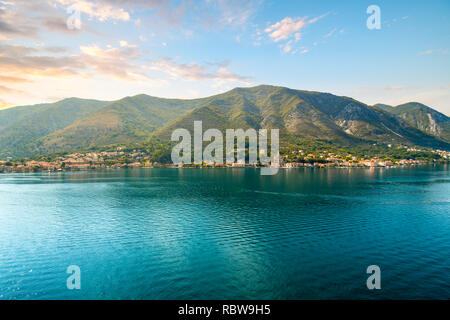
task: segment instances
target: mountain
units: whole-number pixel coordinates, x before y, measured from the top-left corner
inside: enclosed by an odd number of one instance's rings
[[[55,152],[61,150],[68,150],[81,149],[119,144],[138,144],[147,140],[150,134],[168,122],[175,119],[185,112],[208,102],[208,98],[202,99],[187,100],[175,99],[165,99],[153,97],[145,95],[132,96],[113,102],[84,118],[79,120],[64,128],[42,138],[38,141],[40,152]]]
[[[168,141],[172,132],[177,128],[185,128],[192,131],[194,120],[203,120],[203,131],[213,127],[222,130],[226,128],[280,128],[280,134],[286,138],[295,138],[330,141],[335,143],[347,145],[378,142],[385,143],[448,147],[446,143],[411,126],[404,120],[378,107],[372,107],[348,97],[341,97],[326,93],[296,90],[280,87],[263,85],[251,88],[237,88],[223,94],[212,97],[208,103],[192,110],[154,133],[153,137],[161,141]]]
[[[391,110],[395,107],[385,104],[384,104],[378,103],[380,104],[376,104],[375,107],[377,107],[385,111],[389,111],[387,112],[393,111]]]
[[[404,104],[386,110],[406,121],[409,125],[422,131],[430,135],[436,136],[440,139],[450,143],[450,118],[443,114],[423,104],[415,102],[411,102]]]
[[[110,102],[72,98],[49,104],[17,107],[0,111],[0,159],[8,156],[21,157],[64,151],[83,150],[118,145],[141,145],[154,139],[169,144],[172,131],[177,128],[184,128],[192,130],[194,120],[203,120],[203,129],[216,128],[223,130],[227,128],[280,128],[281,140],[295,139],[320,140],[347,146],[373,143],[415,145],[449,149],[450,145],[442,140],[446,137],[448,118],[430,108],[426,109],[425,116],[418,117],[419,111],[414,111],[416,121],[412,121],[409,115],[414,108],[400,106],[392,108],[380,105],[370,106],[348,97],[341,97],[326,93],[297,90],[281,87],[263,85],[250,88],[237,88],[221,94],[205,98],[187,100],[158,98],[145,95],[140,95]],[[397,110],[408,110],[397,114]],[[427,124],[426,120],[434,119]]]
[[[74,98],[70,98],[55,103],[43,104],[32,106],[25,106],[12,108],[4,110],[0,110],[0,156],[6,156],[21,157],[38,152],[35,143],[38,139],[64,128],[81,119],[99,110],[110,102]]]

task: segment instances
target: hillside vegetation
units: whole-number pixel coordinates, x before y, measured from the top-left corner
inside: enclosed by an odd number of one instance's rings
[[[435,148],[450,149],[450,122],[448,117],[426,106],[416,103],[410,103],[395,107],[380,105],[370,106],[348,97],[342,97],[326,93],[296,90],[280,87],[263,85],[250,88],[236,88],[222,94],[200,99],[166,99],[141,95],[110,102],[72,98],[49,104],[17,107],[0,111],[0,159],[8,157],[18,158],[64,151],[72,151],[107,148],[113,146],[169,145],[171,132],[178,127],[192,130],[194,120],[203,121],[203,129],[216,128],[223,130],[229,128],[280,128],[281,143],[296,141],[319,141],[342,146],[364,146],[376,144],[388,144],[415,145]]]

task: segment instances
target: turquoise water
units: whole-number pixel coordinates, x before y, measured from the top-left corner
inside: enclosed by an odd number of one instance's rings
[[[278,299],[399,298],[408,299],[429,298],[450,299],[450,166],[443,165],[415,168],[369,169],[282,169],[277,176],[261,176],[257,169],[139,169],[81,172],[12,174],[0,174],[0,299]],[[66,285],[66,267],[77,264],[81,270],[81,290],[67,290]],[[366,285],[368,265],[378,265],[381,269],[381,290],[368,290]]]

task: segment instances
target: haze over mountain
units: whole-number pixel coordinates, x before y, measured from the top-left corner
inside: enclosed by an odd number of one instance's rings
[[[71,151],[98,148],[114,145],[139,145],[153,139],[169,143],[172,131],[177,128],[184,128],[192,130],[194,120],[203,120],[203,129],[216,128],[222,130],[229,128],[280,128],[281,139],[296,138],[329,141],[336,144],[347,145],[376,143],[414,145],[450,149],[448,132],[450,122],[448,117],[428,107],[415,103],[411,103],[396,107],[384,105],[370,106],[348,97],[341,97],[326,93],[296,90],[274,86],[263,85],[250,88],[236,88],[225,93],[205,98],[188,100],[158,98],[145,95],[140,95],[110,102],[72,98],[54,103],[0,110],[0,157],[23,157],[61,151]]]

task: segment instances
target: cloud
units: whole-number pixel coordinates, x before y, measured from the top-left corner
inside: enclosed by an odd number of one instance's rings
[[[104,22],[109,20],[114,21],[132,21],[136,26],[141,27],[148,25],[158,28],[162,31],[167,32],[176,29],[181,31],[186,24],[191,22],[193,27],[203,29],[206,25],[210,28],[222,28],[226,26],[239,27],[245,28],[252,17],[263,0],[207,0],[198,2],[190,0],[100,0],[95,1],[85,0],[50,0],[55,4],[68,8],[71,7],[76,8],[81,12],[88,15],[90,19],[94,19]],[[138,13],[147,13],[149,17],[148,19],[139,18],[133,19],[132,15]],[[184,34],[190,34],[193,32],[188,30]]]
[[[77,94],[75,88],[85,87],[84,83],[90,83],[95,86],[107,86],[115,80],[121,81],[114,84],[118,86],[130,86],[126,83],[136,82],[136,88],[152,87],[168,83],[168,80],[195,81],[203,81],[212,88],[227,84],[251,84],[251,78],[232,72],[229,68],[229,62],[199,64],[194,62],[188,63],[181,63],[171,58],[165,57],[153,60],[147,59],[138,46],[129,43],[125,40],[120,40],[115,47],[109,45],[105,47],[95,43],[81,46],[75,51],[64,48],[41,45],[32,47],[15,45],[0,44],[0,96],[5,99],[20,101],[28,101],[26,92],[35,92],[41,96],[43,90],[35,89],[45,85],[45,92],[50,91],[46,88],[57,86],[59,91],[65,94]],[[167,76],[157,75],[159,71]],[[81,92],[85,92],[89,88],[85,88]],[[100,82],[107,78],[105,83]]]
[[[419,55],[427,55],[431,54],[435,52],[434,50],[426,50],[428,51],[419,52]]]
[[[287,17],[282,20],[276,23],[265,29],[265,32],[269,34],[269,36],[274,42],[278,42],[283,40],[287,40],[291,35],[299,31],[307,25],[306,18],[293,18]]]
[[[37,19],[40,23],[46,29],[50,31],[55,32],[70,34],[76,34],[81,32],[81,27],[80,29],[76,28],[69,29],[67,26],[66,17],[58,16],[46,16]],[[86,29],[84,25],[82,23],[83,29]]]
[[[24,78],[12,76],[8,76],[0,75],[0,82],[3,83],[16,83],[29,82],[30,80]]]
[[[141,71],[140,67],[133,61],[141,57],[141,52],[136,46],[132,46],[127,43],[122,42],[120,48],[110,47],[103,49],[97,45],[83,46],[79,47],[83,54],[78,57],[84,63],[84,68],[94,72],[96,74],[101,74],[113,76],[120,79],[133,81],[144,80],[152,81],[151,79]]]
[[[157,70],[161,71],[170,75],[175,78],[184,78],[188,80],[199,80],[211,78],[212,74],[208,73],[206,68],[196,63],[191,63],[187,64],[175,62],[173,59],[166,57],[162,57],[160,60],[154,61],[149,64],[150,69]]]
[[[322,19],[328,15],[330,13],[326,13],[322,15],[309,20],[308,23],[311,24],[316,22]]]
[[[151,12],[152,16],[149,22],[152,26],[161,25],[165,27],[180,27],[183,23],[191,1],[181,1],[181,2],[166,0],[99,0],[95,1],[81,0],[54,0],[52,1],[66,7],[76,8],[81,12],[88,15],[90,19],[95,19],[102,22],[109,21],[123,21],[125,22],[132,21],[132,14],[138,12]],[[136,25],[141,26],[143,23],[142,19],[133,20]]]
[[[13,107],[13,104],[10,103],[1,99],[0,100],[0,110],[5,109],[12,107]]]
[[[292,41],[290,41],[283,46],[282,47],[284,53],[289,53],[292,49],[291,45]]]
[[[190,36],[195,28],[203,30],[216,28],[220,29],[229,26],[236,28],[246,28],[263,0],[206,0],[202,1],[182,0],[32,0],[0,1],[0,40],[13,39],[20,37],[37,39],[41,37],[43,32],[48,31],[76,35],[86,31],[97,35],[101,35],[92,28],[93,24],[88,23],[92,20],[103,22],[132,22],[138,28],[150,27],[159,29],[159,32],[171,32],[175,30],[181,35]],[[76,10],[80,12],[81,28],[67,28],[67,22],[70,17],[75,17]],[[190,29],[185,29],[188,24]]]
[[[220,30],[229,27],[236,29],[245,29],[250,25],[251,21],[262,4],[263,0],[206,0],[194,2],[196,4],[189,7],[189,13],[191,13],[191,17],[195,17],[193,20],[197,22],[194,27],[204,30],[205,28],[209,30]]]
[[[67,7],[72,8],[88,15],[91,19],[94,18],[98,20],[103,22],[109,20],[113,20],[130,21],[130,15],[127,11],[122,8],[118,7],[113,4],[119,4],[124,1],[108,1],[102,0],[94,2],[83,0],[52,0],[54,2]]]
[[[280,21],[267,27],[264,31],[273,42],[278,43],[283,43],[278,46],[281,48],[282,53],[290,53],[294,54],[299,52],[303,54],[309,51],[307,49],[299,51],[302,48],[295,48],[295,42],[299,42],[302,38],[302,33],[303,29],[309,25],[314,23],[327,16],[328,12],[322,15],[311,19],[307,17],[298,17],[294,18],[290,17],[286,17]],[[337,30],[333,29],[331,33],[326,36],[330,36]],[[260,44],[259,40],[254,44]]]
[[[308,25],[314,23],[327,16],[328,13],[322,15],[308,20],[308,17],[300,17],[294,18],[290,17],[286,17],[280,21],[266,28],[265,31],[274,42],[278,42],[284,40],[286,40],[293,36],[295,37],[296,41],[300,40],[301,36],[301,32],[300,31]]]
[[[69,16],[65,9],[57,6],[57,0],[15,0],[13,5],[8,4],[0,8],[0,34],[2,38],[26,38],[37,39],[41,38],[41,32],[48,31],[69,34],[77,34],[82,31],[76,28],[71,30],[67,26],[67,20]],[[83,30],[88,32],[97,33],[90,28],[83,25]]]
[[[0,7],[0,33],[4,39],[11,39],[11,37],[19,36],[31,38],[38,38],[38,27],[34,24],[30,23],[29,19],[19,12],[14,8]]]
[[[20,90],[13,89],[5,86],[0,85],[0,94],[22,94],[20,95],[26,94],[26,93]]]
[[[333,28],[335,29],[332,29],[329,33],[324,36],[324,38],[328,38],[332,36],[337,30],[337,28]]]
[[[220,83],[229,83],[227,82],[236,83],[241,83],[249,85],[251,82],[249,77],[240,76],[240,75],[230,72],[227,68],[223,67],[219,67],[213,74],[214,74],[213,80],[215,80],[219,82]]]
[[[439,49],[435,50],[429,49],[431,50],[422,51],[424,52],[419,52],[419,55],[423,55],[440,54],[444,54],[444,55],[448,54],[449,50],[447,49]]]
[[[128,43],[121,46],[103,46],[96,44],[83,45],[76,49],[67,50],[59,47],[37,46],[31,47],[0,44],[0,99],[4,99],[2,105],[7,106],[13,104],[24,104],[46,101],[52,96],[88,96],[100,98],[106,95],[116,97],[124,95],[131,91],[144,91],[148,88],[167,84],[164,80],[152,76],[147,70],[143,69],[141,64],[144,60],[143,54],[137,46]]]
[[[150,80],[146,75],[141,72],[140,67],[136,64],[135,60],[139,58],[141,54],[140,50],[134,46],[130,46],[127,42],[127,46],[118,48],[111,47],[104,49],[94,44],[80,47],[81,54],[68,54],[63,48],[53,47],[34,48],[22,46],[0,45],[0,71],[3,77],[18,78],[26,74],[27,78],[40,77],[52,77],[74,75],[81,75],[84,77],[91,77],[93,71],[95,75],[109,75],[124,80],[135,81],[144,79]],[[60,56],[54,56],[46,54],[56,52],[65,52],[67,53]]]
[[[237,0],[217,0],[216,2],[220,12],[219,15],[220,17],[219,22],[223,25],[230,25],[234,27],[245,27],[251,18],[257,10],[257,8],[261,5],[261,1]]]
[[[136,48],[137,46],[138,45],[130,44],[125,40],[121,40],[119,41],[120,47],[132,48]]]
[[[222,83],[240,83],[249,84],[251,83],[249,78],[233,73],[227,69],[227,66],[222,63],[216,64],[209,64],[208,67],[200,65],[196,63],[179,63],[168,57],[163,57],[158,60],[149,63],[148,68],[166,73],[167,74],[174,78],[179,78],[192,81],[205,80],[213,80]]]

